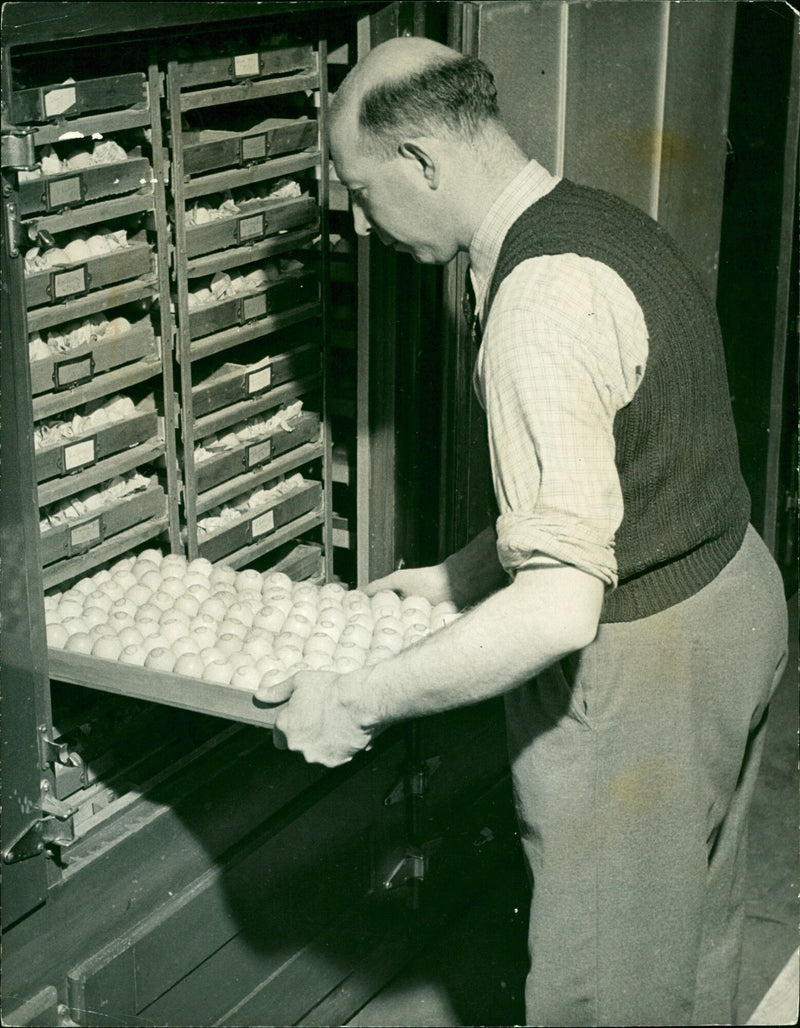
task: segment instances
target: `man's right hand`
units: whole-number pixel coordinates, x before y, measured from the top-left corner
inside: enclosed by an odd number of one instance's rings
[[[442,564],[425,567],[401,569],[368,584],[363,590],[369,596],[383,590],[395,591],[401,598],[414,596],[426,598],[433,606],[444,601],[453,601],[450,578]]]

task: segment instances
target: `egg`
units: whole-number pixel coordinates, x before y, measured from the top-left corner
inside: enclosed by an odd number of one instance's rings
[[[304,657],[304,661],[311,670],[333,670],[333,658],[331,654],[315,651],[310,653],[305,653]]]
[[[243,641],[243,650],[257,660],[272,654],[273,650],[273,633],[256,631],[250,631]]]
[[[79,617],[83,610],[83,605],[75,601],[62,599],[58,606],[57,611],[59,617],[62,622],[70,618]]]
[[[358,590],[352,590],[345,595],[342,602],[342,608],[348,611],[362,610],[371,611],[371,600],[364,593]]]
[[[161,617],[163,613],[159,607],[151,603],[146,603],[138,607],[135,617],[136,622],[143,620],[151,620],[160,621]]]
[[[412,611],[416,611],[428,618],[432,608],[430,602],[424,597],[419,597],[411,596],[403,599],[401,605],[401,616],[407,612]]]
[[[56,609],[61,597],[60,593],[44,594],[44,604],[45,610],[52,610]]]
[[[108,611],[94,605],[90,605],[84,608],[81,616],[84,621],[90,628],[100,624],[105,624],[107,620]]]
[[[206,648],[214,645],[217,638],[217,634],[216,629],[201,625],[191,629],[191,637],[195,639],[201,652]]]
[[[306,617],[312,624],[315,623],[319,615],[319,609],[316,604],[315,604],[302,599],[294,601],[290,615]]]
[[[90,628],[89,633],[95,640],[101,637],[117,637],[117,632],[112,626],[106,623],[101,623]]]
[[[81,617],[72,617],[61,620],[63,625],[70,635],[78,633],[84,633],[88,632],[89,627]]]
[[[162,621],[160,625],[160,634],[170,643],[186,635],[188,630],[188,625],[180,621],[173,620],[165,623]]]
[[[120,662],[132,665],[143,666],[147,655],[143,646],[135,644],[123,647],[118,659]]]
[[[175,609],[186,614],[190,617],[196,616],[199,610],[200,604],[199,600],[187,593],[184,593],[177,597],[175,603]]]
[[[232,675],[230,681],[230,685],[234,688],[249,692],[255,692],[258,688],[262,678],[262,674],[260,670],[251,665],[243,665],[235,670]]]
[[[401,602],[399,597],[396,593],[386,590],[381,590],[374,595],[371,599],[371,609],[376,618],[390,614],[400,614]]]
[[[253,659],[250,655],[243,652],[235,652],[226,655],[226,659],[232,670],[234,673],[238,668],[247,666],[252,667],[256,665]]]
[[[167,575],[167,569],[173,568],[179,570],[181,574],[184,574],[187,568],[187,562],[184,556],[175,553],[162,556],[160,563],[159,568],[163,574]]]
[[[214,566],[207,558],[197,557],[188,562],[187,568],[187,572],[192,575],[200,575],[207,580],[210,575]]]
[[[256,590],[260,592],[262,585],[262,577],[260,573],[254,569],[246,569],[239,573],[236,580],[236,587],[237,591]]]
[[[263,606],[262,599],[260,593],[250,590],[241,590],[239,593],[240,602],[247,605],[253,615],[261,610]]]
[[[282,629],[282,633],[290,633],[299,636],[304,639],[308,638],[312,633],[314,626],[314,620],[311,620],[302,614],[293,611],[286,619]]]
[[[111,576],[112,576],[119,572],[132,570],[135,563],[135,558],[131,557],[125,557],[114,563],[111,567]]]
[[[253,627],[276,633],[281,630],[285,622],[287,613],[274,606],[270,606],[263,609],[260,613],[255,615],[253,621]]]
[[[212,629],[216,633],[218,623],[215,618],[208,614],[199,613],[189,621],[189,629],[192,632],[199,627]]]
[[[177,658],[185,654],[199,654],[200,650],[200,646],[196,638],[189,635],[184,635],[177,638],[172,642],[171,647]]]
[[[366,658],[366,650],[361,646],[349,640],[340,641],[335,650],[333,656],[335,660],[345,657],[355,662],[357,666],[362,666]]]
[[[219,598],[212,596],[200,604],[198,615],[207,614],[212,617],[217,621],[221,621],[225,617],[227,606]]]
[[[241,651],[243,644],[243,638],[236,634],[228,632],[217,635],[216,647],[222,651],[221,652],[226,655]]]
[[[363,650],[369,647],[372,637],[372,631],[360,624],[347,624],[340,635],[339,642],[340,645],[346,643],[360,647]]]
[[[205,665],[199,655],[192,652],[187,652],[177,657],[173,670],[173,672],[182,676],[197,678],[202,678]]]
[[[92,577],[95,584],[96,588],[105,581],[109,580],[112,576],[110,571],[106,568],[102,568]]]
[[[279,684],[291,676],[291,672],[281,666],[280,668],[271,668],[263,672],[258,688],[267,688]]]
[[[108,619],[107,623],[113,627],[117,633],[123,629],[134,624],[134,620],[127,612],[120,610],[116,610],[109,613]]]
[[[153,569],[146,572],[140,576],[138,580],[155,594],[160,590],[163,581],[162,576],[159,570]]]
[[[153,563],[157,566],[164,560],[164,555],[161,551],[154,548],[149,548],[140,552],[136,561],[149,561]]]
[[[184,571],[182,567],[172,564],[167,566],[165,557],[165,561],[159,569],[162,580],[162,589],[169,582],[180,586],[180,592],[184,592]]]
[[[195,582],[187,586],[185,595],[189,596],[197,600],[199,605],[200,605],[211,596],[210,588],[206,585]]]
[[[293,585],[291,578],[286,573],[274,571],[266,574],[263,579],[264,584],[264,588],[269,588],[276,587],[285,590],[291,590]]]
[[[161,589],[152,596],[152,603],[162,611],[172,610],[175,598],[167,592]]]
[[[169,647],[157,647],[147,652],[143,666],[165,672],[171,672],[174,668],[176,661],[176,656]]]
[[[238,595],[234,585],[229,582],[219,582],[211,584],[211,596],[218,598],[227,605],[231,603]]]
[[[118,660],[123,648],[122,644],[116,636],[104,636],[95,640],[91,651],[93,656],[104,659],[113,660]]]
[[[316,652],[327,654],[332,654],[336,648],[338,640],[326,633],[316,629],[305,641],[304,650],[305,654]]]
[[[277,653],[278,648],[287,646],[302,651],[305,644],[305,639],[297,634],[283,631],[276,634],[273,643],[274,651]]]
[[[159,592],[164,593],[169,596],[175,601],[182,596],[185,590],[182,579],[178,577],[165,577],[162,581]]]
[[[93,592],[96,588],[91,579],[83,579],[76,582],[74,588],[84,596],[87,596]]]
[[[293,586],[292,591],[292,597],[295,602],[305,600],[316,605],[318,597],[318,588],[312,584],[308,583],[298,583]]]
[[[403,647],[403,633],[394,628],[387,627],[379,630],[373,633],[371,648],[374,649],[386,648],[397,654]]]
[[[244,624],[248,628],[252,626],[254,615],[249,605],[241,602],[233,602],[227,608],[226,616],[230,619],[236,620]]]
[[[209,576],[209,580],[213,585],[224,584],[232,584],[236,581],[237,573],[234,569],[223,564],[213,566]]]
[[[421,628],[418,626],[412,626],[404,632],[403,639],[403,647],[411,645],[426,637],[429,633],[427,628]]]
[[[107,613],[112,608],[114,601],[108,594],[102,592],[98,588],[87,597],[86,604],[102,609]]]
[[[126,598],[115,600],[108,615],[118,612],[123,612],[133,619],[139,610],[136,605],[131,602]]]
[[[237,619],[230,617],[226,617],[219,623],[219,634],[233,634],[238,636],[242,641],[246,635],[249,629],[247,625]]]
[[[183,580],[187,590],[196,585],[208,590],[210,585],[209,576],[198,571],[187,571],[187,572]]]
[[[131,570],[138,581],[142,582],[146,575],[150,575],[154,574],[158,575],[155,587],[149,586],[156,589],[160,586],[161,577],[158,571],[158,565],[152,561],[139,558]]]
[[[373,633],[388,629],[402,633],[403,628],[401,619],[397,616],[391,615],[385,615],[375,620],[373,627]]]
[[[400,621],[404,627],[412,625],[429,626],[430,617],[429,613],[425,613],[417,608],[414,607],[401,610]]]
[[[263,596],[265,606],[276,608],[282,612],[287,617],[293,608],[293,602],[291,598],[288,594],[273,590]]]
[[[135,575],[129,570],[122,569],[114,573],[112,580],[116,582],[119,587],[126,593],[132,587],[136,585],[139,581]]]
[[[344,586],[339,583],[331,582],[322,586],[319,591],[319,600],[331,598],[340,605],[347,592]]]
[[[433,607],[431,611],[431,617],[439,617],[443,615],[458,614],[458,609],[455,604],[449,601],[443,601]]]
[[[78,631],[70,634],[64,645],[64,649],[70,652],[74,652],[86,654],[90,654],[94,645],[94,641],[88,632]]]
[[[370,613],[354,613],[348,619],[347,626],[354,625],[360,626],[368,630],[371,635],[374,625],[374,620]]]
[[[223,662],[226,660],[226,656],[216,645],[212,645],[200,649],[199,655],[205,666],[213,662]]]
[[[303,655],[301,651],[294,647],[285,645],[275,648],[275,655],[286,668],[292,667],[299,663],[303,660]]]
[[[144,639],[141,645],[144,650],[146,655],[150,653],[153,649],[160,648],[172,648],[172,647],[168,640],[158,633]]]
[[[204,680],[217,684],[226,685],[230,683],[232,675],[232,669],[226,661],[222,660],[215,660],[205,666],[202,676]]]
[[[129,625],[121,630],[116,634],[123,646],[123,647],[131,645],[139,645],[144,641],[144,637],[138,629]]]
[[[62,624],[57,623],[47,625],[46,633],[48,646],[56,648],[63,648],[69,638],[69,634]]]

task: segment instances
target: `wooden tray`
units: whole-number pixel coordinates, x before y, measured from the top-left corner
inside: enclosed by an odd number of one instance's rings
[[[263,203],[248,203],[245,210],[240,214],[189,227],[186,231],[186,254],[189,259],[208,253],[236,246],[251,244],[289,229],[316,223],[319,216],[316,202],[309,196],[280,201],[264,199]]]
[[[251,365],[225,364],[206,382],[192,388],[192,407],[195,418],[202,417],[228,405],[262,395],[267,391],[291,381],[317,373],[321,368],[321,352],[319,346],[308,344],[288,352]]]
[[[17,124],[37,123],[76,117],[84,114],[130,107],[145,107],[148,102],[146,77],[142,72],[89,79],[73,83],[56,84],[16,91],[11,94],[11,122]]]
[[[241,326],[316,300],[319,294],[318,278],[314,270],[304,269],[300,271],[289,272],[280,279],[257,291],[238,295],[189,311],[189,336],[192,341],[236,326]]]
[[[83,433],[52,446],[37,450],[35,456],[37,483],[77,473],[107,457],[155,437],[158,432],[158,415],[151,400],[149,410],[144,402],[133,416],[123,421],[112,423],[93,432]]]
[[[231,82],[287,74],[316,69],[316,56],[310,44],[264,50],[252,53],[216,57],[177,65],[177,75],[181,88],[185,89],[214,83]]]
[[[264,161],[276,156],[305,150],[317,144],[317,121],[309,118],[290,119],[272,118],[262,122],[254,129],[239,132],[221,129],[207,129],[183,132],[181,138],[183,150],[184,172],[187,176],[196,175],[224,168],[241,168]]]
[[[319,482],[304,480],[303,485],[282,497],[272,504],[257,509],[239,521],[199,540],[198,551],[200,555],[214,562],[237,550],[265,539],[277,529],[312,511],[322,503],[322,488]]]
[[[43,566],[86,552],[99,545],[108,538],[149,519],[164,516],[166,512],[167,497],[156,479],[152,478],[148,488],[107,507],[75,520],[41,532],[41,557]]]
[[[257,469],[263,472],[268,470],[267,465],[276,458],[292,451],[308,442],[318,440],[320,433],[320,419],[318,414],[311,412],[302,412],[295,420],[291,431],[278,428],[270,436],[222,453],[196,465],[196,479],[198,491],[205,491],[233,478]]]
[[[133,325],[131,331],[116,339],[103,339],[91,346],[82,346],[61,355],[45,358],[31,362],[31,382],[33,395],[70,389],[90,381],[97,375],[114,368],[155,354],[155,338],[152,323],[147,317]]]
[[[155,702],[258,726],[272,727],[281,706],[267,707],[255,706],[252,693],[202,680],[81,654],[74,653],[50,647],[48,651],[49,673],[50,678],[112,693]]]
[[[43,211],[49,213],[77,207],[108,197],[139,191],[152,192],[152,170],[147,158],[135,157],[127,160],[60,174],[20,183],[19,188],[20,215],[25,215]]]
[[[25,276],[26,305],[28,309],[42,305],[53,305],[120,282],[136,278],[153,271],[153,256],[151,247],[145,242],[131,244],[123,249],[79,263],[52,268]]]

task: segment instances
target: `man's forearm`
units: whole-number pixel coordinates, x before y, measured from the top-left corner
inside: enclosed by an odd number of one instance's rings
[[[604,586],[598,579],[569,566],[523,571],[509,587],[500,590],[442,630],[401,653],[391,661],[341,677],[336,684],[340,701],[364,728],[372,730],[406,718],[438,712],[496,696],[533,677],[566,654],[589,644],[596,632]]]

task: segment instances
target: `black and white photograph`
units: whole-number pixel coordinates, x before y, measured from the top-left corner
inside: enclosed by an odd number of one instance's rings
[[[789,0],[6,0],[0,8],[2,239],[0,275],[0,1024],[17,1028],[461,1028],[794,1025],[800,1016],[800,698],[798,675],[800,13]]]

